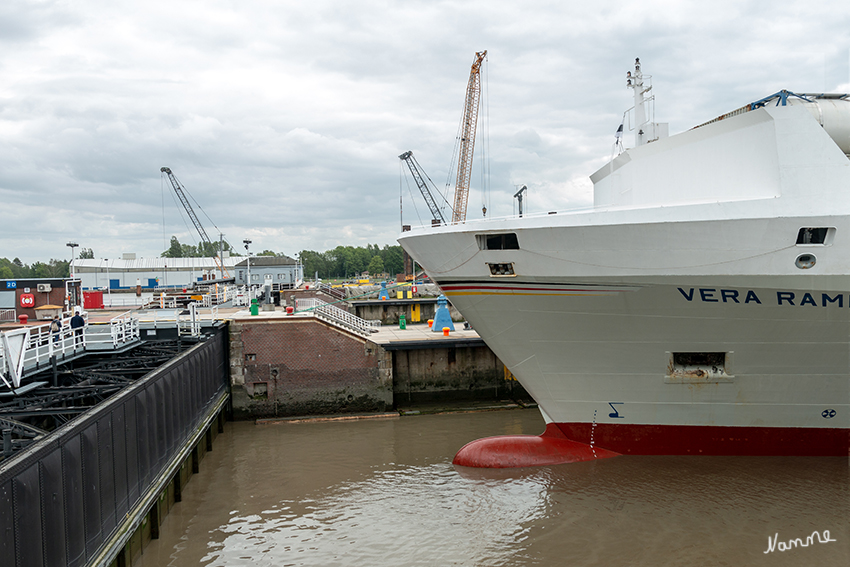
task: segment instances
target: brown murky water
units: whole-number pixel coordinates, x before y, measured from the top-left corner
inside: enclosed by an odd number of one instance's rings
[[[165,520],[161,538],[145,549],[141,566],[256,566],[561,565],[850,565],[850,469],[845,458],[622,457],[594,462],[511,470],[458,469],[450,463],[455,451],[469,440],[489,435],[542,432],[544,423],[535,409],[498,412],[417,416],[398,419],[257,426],[251,423],[229,423],[183,493],[183,499]],[[765,552],[777,532],[781,542],[809,536],[816,530],[823,539],[825,529],[831,541],[788,550]]]

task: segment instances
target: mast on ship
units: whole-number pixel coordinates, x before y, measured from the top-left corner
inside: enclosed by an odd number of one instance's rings
[[[627,71],[627,86],[634,91],[635,147],[643,145],[668,136],[668,123],[656,123],[647,118],[647,104],[654,101],[654,96],[648,96],[652,88],[650,81],[651,77],[642,75],[640,60],[636,57],[634,74]]]

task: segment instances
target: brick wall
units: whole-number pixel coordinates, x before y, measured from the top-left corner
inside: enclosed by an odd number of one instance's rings
[[[390,355],[375,344],[337,329],[315,319],[298,318],[265,321],[235,320],[231,327],[232,384],[234,389],[243,388],[244,395],[234,394],[234,406],[245,405],[244,409],[251,417],[311,415],[350,412],[386,411],[392,408],[392,367]]]

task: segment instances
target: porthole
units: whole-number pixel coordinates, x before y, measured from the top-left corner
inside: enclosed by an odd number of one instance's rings
[[[813,267],[816,263],[817,259],[813,254],[801,254],[796,258],[795,265],[800,269],[808,269]]]

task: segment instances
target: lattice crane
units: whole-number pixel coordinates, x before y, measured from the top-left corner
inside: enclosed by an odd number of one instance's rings
[[[162,167],[161,172],[165,173],[172,185],[174,190],[199,234],[202,241],[214,248],[214,245],[208,236],[185,194],[184,190],[172,172],[169,167]],[[229,277],[229,274],[218,256],[215,256],[214,259],[217,266],[224,277]]]
[[[452,222],[462,222],[466,221],[467,206],[474,148],[481,91],[480,68],[487,54],[487,50],[475,53],[475,60],[472,65],[467,87],[461,127],[460,143]]]
[[[438,206],[428,186],[425,181],[426,176],[421,170],[411,151],[407,151],[398,157],[405,162],[410,170],[413,177],[430,210],[432,217],[432,221],[438,221],[443,224],[447,224],[442,212]]]

